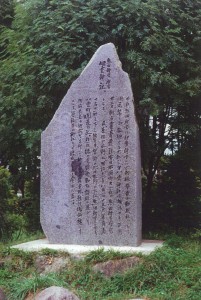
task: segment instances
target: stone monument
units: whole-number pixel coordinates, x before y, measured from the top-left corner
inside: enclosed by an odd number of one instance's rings
[[[97,245],[138,246],[141,242],[141,171],[139,133],[134,110],[132,90],[128,74],[123,71],[113,43],[109,43],[102,46],[98,49],[79,77],[74,81],[45,131],[42,134],[41,157],[41,221],[42,227],[50,243],[66,244]]]

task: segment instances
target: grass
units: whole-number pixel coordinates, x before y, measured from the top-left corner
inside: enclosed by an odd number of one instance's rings
[[[110,278],[106,278],[100,273],[96,273],[91,269],[95,263],[114,259],[124,258],[129,255],[113,251],[105,251],[102,249],[90,252],[84,260],[78,261],[73,260],[67,269],[57,274],[54,273],[41,276],[37,274],[34,264],[36,253],[28,253],[4,246],[1,247],[0,256],[0,261],[5,260],[3,267],[0,268],[0,285],[6,292],[9,295],[8,300],[23,300],[28,293],[54,285],[62,286],[68,288],[77,294],[83,300],[120,300],[133,299],[139,297],[154,300],[201,300],[201,244],[199,236],[189,237],[188,238],[176,235],[168,235],[166,239],[165,245],[148,256],[141,255],[142,259],[141,263],[123,274],[117,274]],[[59,252],[44,250],[40,255],[59,256],[65,255]]]
[[[6,246],[6,247],[11,246],[15,244],[17,244],[27,242],[34,240],[41,239],[45,238],[44,234],[40,231],[38,231],[34,233],[29,233],[25,231],[21,230],[20,230],[13,233],[10,239],[4,237],[1,241],[0,239],[0,250]]]
[[[94,263],[103,262],[109,260],[119,258],[117,259],[124,258],[131,256],[131,254],[129,253],[123,253],[119,251],[110,250],[106,251],[104,251],[104,248],[100,248],[100,249],[93,251],[92,251],[86,255],[85,259],[87,263],[88,262]]]

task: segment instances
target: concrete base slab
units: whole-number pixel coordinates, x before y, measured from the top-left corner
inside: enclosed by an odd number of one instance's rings
[[[47,239],[41,239],[33,241],[24,243],[13,246],[11,247],[13,248],[25,251],[39,251],[43,249],[50,249],[60,251],[67,252],[70,254],[81,254],[100,249],[104,249],[106,251],[111,250],[123,252],[149,254],[159,247],[162,247],[163,243],[163,241],[153,240],[143,240],[141,245],[137,247],[123,246],[107,246],[89,245],[91,246],[85,245],[78,245],[56,244],[50,244]]]

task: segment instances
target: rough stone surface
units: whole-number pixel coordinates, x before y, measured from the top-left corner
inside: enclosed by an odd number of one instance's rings
[[[138,246],[141,242],[141,188],[139,132],[134,111],[132,90],[128,74],[123,71],[113,43],[109,43],[100,47],[96,52],[80,76],[71,86],[47,128],[42,134],[41,151],[41,221],[42,227],[50,243],[88,245],[97,245]]]
[[[54,286],[47,288],[41,292],[37,295],[36,294],[35,300],[79,300],[79,298],[74,294],[68,290],[64,288],[55,286]]]
[[[6,300],[6,296],[3,291],[4,290],[0,289],[0,300]]]
[[[131,268],[137,265],[141,262],[141,259],[139,257],[133,256],[135,257],[131,257],[118,260],[110,260],[106,262],[101,263],[97,263],[93,268],[93,269],[96,273],[98,271],[105,275],[106,277],[110,277],[117,273],[122,273]]]
[[[51,257],[46,255],[44,256],[38,255],[35,260],[35,267],[37,272],[41,274],[46,274],[50,273],[57,272],[57,273],[68,267],[70,264],[70,258],[56,257]]]
[[[83,261],[85,259],[86,253],[85,255],[81,254],[72,254],[71,257],[72,260],[77,261]]]

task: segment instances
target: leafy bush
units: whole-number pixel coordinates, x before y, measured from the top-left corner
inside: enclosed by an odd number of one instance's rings
[[[165,183],[161,187],[165,192],[158,191],[156,197],[153,188],[166,149],[174,156],[176,151],[185,147],[190,153],[200,139],[200,118],[201,112],[200,99],[201,65],[200,47],[201,35],[200,27],[201,19],[201,0],[188,1],[168,0],[137,1],[109,0],[96,0],[90,1],[76,0],[62,1],[58,0],[44,1],[38,0],[8,1],[2,0],[0,6],[0,21],[2,25],[0,29],[0,111],[1,118],[0,127],[0,157],[3,165],[9,165],[16,189],[28,182],[36,181],[38,185],[39,169],[40,135],[51,119],[61,100],[74,79],[78,76],[97,48],[104,43],[113,42],[117,48],[124,70],[129,73],[134,92],[136,107],[136,113],[139,121],[141,138],[143,176],[146,178],[144,189],[144,223],[155,224],[150,217],[155,214],[160,220],[160,208],[164,211],[167,204],[173,222],[177,219],[176,212],[182,227],[181,213],[184,205],[187,212],[191,199],[184,195],[183,201],[180,197],[178,187],[182,189],[182,185],[176,185],[164,176]],[[24,202],[33,225],[39,223],[33,219],[38,206],[38,193],[34,193],[24,197]],[[167,188],[174,189],[177,195],[172,201],[174,209],[170,209],[169,200],[173,195]],[[199,163],[190,166],[194,171],[198,168]]]
[[[40,222],[40,195],[39,186],[40,188],[39,181],[39,177],[38,180],[33,181],[35,180],[27,181],[25,184],[25,189],[24,198],[21,199],[21,208],[23,213],[26,217],[27,222],[26,223],[25,229],[29,232],[34,232],[41,229]]]
[[[158,175],[154,186],[153,195],[152,211],[150,214],[150,223],[155,225],[151,228],[163,229],[167,228],[179,231],[181,228],[190,230],[190,231],[201,228],[201,183],[199,175],[191,167],[191,163],[186,157],[179,154],[168,158],[161,167],[161,171]]]
[[[10,174],[8,170],[2,167],[0,167],[0,238],[4,239],[10,237],[15,230],[19,230],[25,226],[25,220],[23,216],[18,214],[19,200],[17,196],[13,193],[12,186],[10,182]]]

